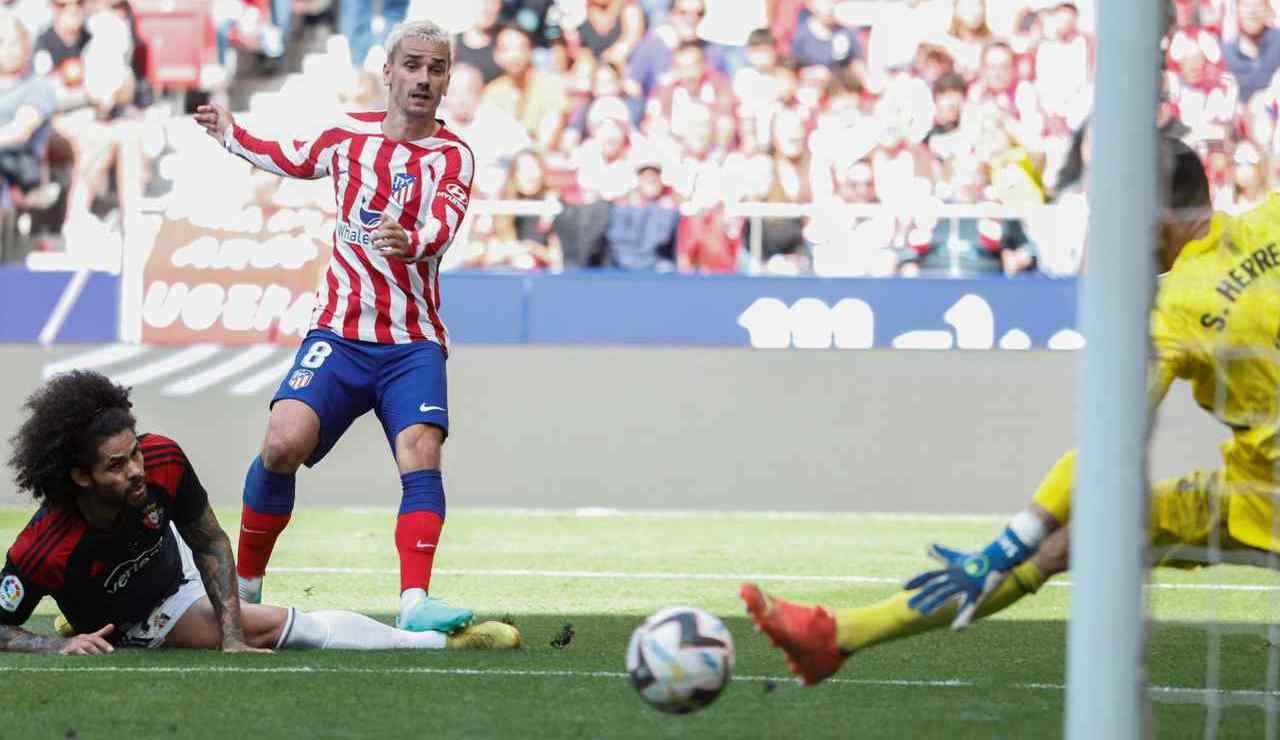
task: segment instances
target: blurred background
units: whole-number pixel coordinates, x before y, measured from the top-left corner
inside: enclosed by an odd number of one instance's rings
[[[276,186],[213,154],[183,117],[205,100],[221,101],[263,131],[298,132],[319,126],[338,110],[381,106],[382,38],[404,18],[432,18],[456,34],[456,66],[441,114],[474,148],[479,166],[465,237],[447,255],[445,269],[550,272],[597,267],[624,271],[802,276],[1072,276],[1084,261],[1083,197],[1094,64],[1093,0],[460,0],[5,0],[0,13],[0,253],[10,263],[44,252],[34,263],[119,270],[125,233],[136,226],[140,250],[152,243],[144,214],[182,215],[182,195],[218,182],[220,217],[251,204],[289,203],[264,192]],[[1161,126],[1197,145],[1209,166],[1217,207],[1231,211],[1256,203],[1277,179],[1280,45],[1271,0],[1170,0]],[[332,208],[322,188],[315,206]]]

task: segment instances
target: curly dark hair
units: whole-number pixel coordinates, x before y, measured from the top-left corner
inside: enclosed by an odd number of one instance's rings
[[[42,500],[53,506],[69,505],[76,497],[77,487],[70,477],[72,468],[90,469],[96,463],[98,448],[102,441],[126,429],[134,429],[136,425],[128,390],[100,373],[78,370],[55,376],[34,392],[22,406],[30,413],[10,441],[14,449],[8,465],[14,470],[16,485],[38,501]]]

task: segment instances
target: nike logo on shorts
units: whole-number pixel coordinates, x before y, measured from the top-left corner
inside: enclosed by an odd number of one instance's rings
[[[437,545],[430,543],[425,543],[419,539],[415,544],[416,549],[424,550],[427,549],[434,549]]]
[[[445,408],[440,406],[428,405],[424,403],[419,406],[419,411],[422,413],[428,413],[432,411],[439,411],[444,412],[447,410]]]

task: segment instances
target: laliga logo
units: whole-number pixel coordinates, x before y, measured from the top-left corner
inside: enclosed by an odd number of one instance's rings
[[[792,347],[806,349],[868,349],[875,346],[875,316],[870,304],[860,299],[846,298],[831,306],[815,298],[802,298],[789,306],[777,298],[758,298],[740,315],[737,323],[748,331],[751,345],[755,348],[782,349]],[[905,332],[893,338],[892,346],[897,349],[992,349],[996,346],[994,313],[986,300],[974,294],[966,294],[947,309],[942,318],[951,330],[918,330]],[[1074,330],[1062,329],[1047,342],[1050,349],[1080,349],[1084,343],[1083,337]],[[1011,329],[999,339],[998,348],[1011,350],[1030,349],[1031,338],[1021,329]]]

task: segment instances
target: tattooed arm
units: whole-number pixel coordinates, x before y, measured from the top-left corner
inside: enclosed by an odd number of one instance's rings
[[[202,514],[190,523],[178,526],[179,533],[192,551],[196,567],[199,572],[222,633],[222,649],[227,652],[240,652],[252,650],[246,643],[242,625],[240,605],[233,554],[228,536],[220,526],[212,509],[206,505]]]
[[[0,625],[0,651],[11,652],[55,653],[70,654],[100,654],[113,652],[113,648],[106,638],[114,627],[108,625],[94,633],[79,635],[69,638],[39,635],[35,634],[16,626]]]

